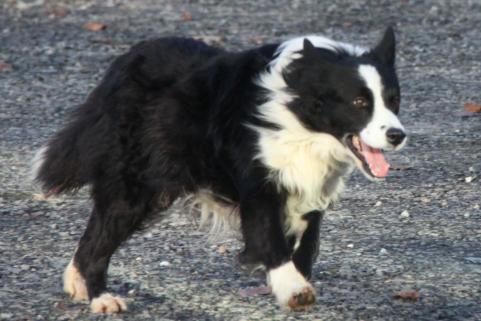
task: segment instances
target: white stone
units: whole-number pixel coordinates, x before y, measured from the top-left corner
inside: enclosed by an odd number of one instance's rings
[[[170,266],[171,264],[167,261],[163,261],[159,263],[159,266],[164,267]]]
[[[401,218],[408,218],[410,217],[410,213],[406,210],[404,210],[400,215]]]

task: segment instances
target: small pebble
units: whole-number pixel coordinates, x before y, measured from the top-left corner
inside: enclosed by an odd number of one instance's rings
[[[400,215],[401,218],[408,218],[410,217],[410,213],[406,210],[404,210]]]
[[[159,263],[159,266],[164,267],[170,266],[171,264],[167,261],[163,261]]]

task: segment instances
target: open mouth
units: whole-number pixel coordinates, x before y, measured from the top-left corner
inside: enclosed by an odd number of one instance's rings
[[[346,139],[346,145],[360,162],[363,170],[369,176],[375,178],[384,178],[387,176],[390,166],[387,162],[381,149],[376,149],[371,147],[366,144],[356,135],[349,135]]]

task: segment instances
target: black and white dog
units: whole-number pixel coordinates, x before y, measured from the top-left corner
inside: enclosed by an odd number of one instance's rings
[[[280,305],[293,310],[301,310],[313,304],[316,293],[307,280],[318,251],[319,227],[323,213],[342,191],[345,178],[355,166],[371,179],[386,177],[389,168],[382,151],[398,150],[405,144],[405,132],[398,118],[400,92],[395,69],[395,42],[393,30],[388,28],[380,42],[371,50],[318,36],[306,36],[237,53],[227,52],[192,39],[168,38],[142,42],[117,59],[83,105],[76,109],[68,125],[52,137],[35,158],[35,176],[47,195],[73,191],[90,184],[93,208],[86,230],[64,275],[64,289],[75,299],[90,299],[92,312],[120,312],[127,309],[124,300],[106,292],[107,270],[110,258],[119,245],[153,216],[162,214],[179,198],[196,194],[208,211],[220,209],[218,215],[233,213],[240,219],[245,248],[240,255],[241,262],[261,264],[266,268],[268,282]]]

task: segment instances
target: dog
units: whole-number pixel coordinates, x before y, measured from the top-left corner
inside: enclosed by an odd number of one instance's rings
[[[90,300],[92,313],[114,313],[128,310],[125,300],[106,291],[107,269],[111,256],[121,243],[153,217],[162,216],[176,200],[190,196],[203,204],[202,208],[219,216],[229,212],[239,220],[245,247],[238,257],[243,264],[259,264],[265,267],[268,283],[280,306],[290,310],[304,310],[315,303],[315,291],[309,282],[313,264],[318,254],[319,228],[324,212],[343,190],[345,178],[357,167],[370,180],[384,179],[390,170],[382,152],[402,149],[406,142],[406,132],[397,116],[400,106],[400,90],[395,69],[395,37],[393,29],[389,26],[378,43],[370,49],[314,35],[301,37],[240,52],[229,52],[194,39],[173,37],[141,42],[114,61],[99,84],[73,113],[67,125],[53,136],[37,153],[34,162],[35,178],[47,196],[75,191],[89,184],[93,207],[86,229],[64,274],[64,290],[77,300]]]

